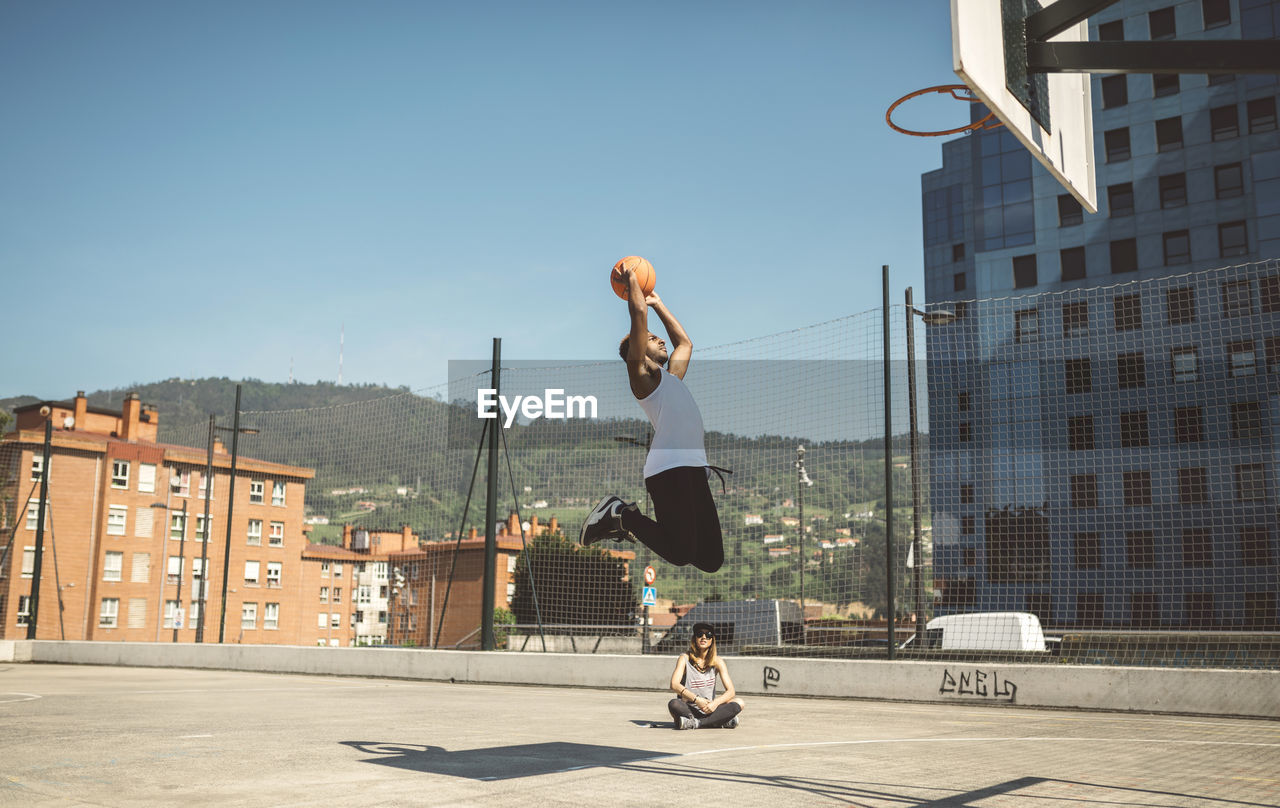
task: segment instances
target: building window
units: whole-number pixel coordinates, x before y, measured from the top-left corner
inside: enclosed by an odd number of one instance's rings
[[[333,629],[341,629],[341,613],[331,613],[331,622],[330,627]],[[352,623],[354,628],[355,616],[353,612],[352,617]]]
[[[1263,437],[1264,431],[1262,403],[1257,401],[1250,401],[1246,402],[1234,402],[1230,406],[1231,439],[1255,439]]]
[[[1276,103],[1274,97],[1268,97],[1247,102],[1247,114],[1249,125],[1250,134],[1272,131],[1277,128],[1277,120]]]
[[[1128,160],[1131,156],[1129,131],[1127,127],[1109,130],[1104,133],[1104,145],[1106,153],[1106,162],[1113,163]]]
[[[1037,285],[1037,268],[1035,255],[1017,256],[1012,259],[1013,266],[1014,288],[1020,288],[1032,287]]]
[[[20,595],[18,599],[18,603],[17,620],[16,625],[20,627],[27,626],[29,622],[30,614],[30,596],[26,595]]]
[[[1067,394],[1087,393],[1092,391],[1091,376],[1091,359],[1087,357],[1078,358],[1065,360],[1065,368],[1066,390]]]
[[[1154,532],[1149,530],[1132,530],[1126,532],[1126,564],[1132,568],[1147,568],[1155,566],[1155,541]]]
[[[328,627],[329,616],[328,613],[318,613],[318,628],[323,629]],[[323,639],[318,642],[319,645],[324,645],[324,640]]]
[[[1253,314],[1252,303],[1252,285],[1249,279],[1235,281],[1223,282],[1221,289],[1222,305],[1224,318],[1231,318],[1248,316]]]
[[[1173,6],[1153,11],[1148,13],[1148,23],[1151,40],[1168,39],[1175,37],[1176,33],[1176,24]]]
[[[114,628],[118,626],[119,598],[102,598],[100,606],[99,623],[99,627],[106,628]]]
[[[1182,567],[1213,567],[1212,535],[1209,529],[1203,527],[1185,528],[1182,534]]]
[[[200,475],[200,483],[198,487],[197,495],[199,499],[205,499],[207,495],[206,489],[215,481],[211,478],[207,478],[202,472]]]
[[[127,528],[127,518],[128,508],[124,506],[111,505],[108,509],[107,526],[106,531],[108,535],[125,535]]]
[[[320,576],[323,578],[329,577],[330,573],[330,562],[326,561],[321,561]]]
[[[341,578],[343,574],[343,564],[339,562],[335,562],[332,566],[332,573],[334,578]]]
[[[280,603],[266,603],[263,616],[263,626],[264,630],[274,630],[278,628],[279,612]]]
[[[25,529],[32,532],[36,532],[39,521],[39,507],[41,499],[36,498],[28,500],[28,508],[26,514]],[[45,526],[48,527],[50,517],[48,512],[50,509],[46,508]],[[123,535],[124,531],[124,526],[122,521],[118,535]],[[108,533],[112,533],[110,520],[111,516],[109,513]]]
[[[1097,476],[1093,474],[1084,474],[1082,475],[1071,475],[1070,480],[1070,486],[1071,506],[1075,508],[1098,508]]]
[[[1180,84],[1178,74],[1154,74],[1152,78],[1153,88],[1153,97],[1163,97],[1176,94],[1180,91]]]
[[[255,560],[249,560],[245,562],[244,582],[247,584],[257,585],[259,583],[260,567],[260,562]]]
[[[1085,251],[1084,247],[1074,247],[1060,250],[1061,272],[1063,281],[1083,280],[1086,276],[1086,270]]]
[[[952,245],[952,261],[957,262],[963,260],[965,256],[965,245],[962,243],[957,243]]]
[[[1253,340],[1243,340],[1230,343],[1227,350],[1229,363],[1230,376],[1234,378],[1256,375],[1256,358]]]
[[[327,603],[329,598],[329,587],[321,587],[319,591],[319,599],[321,603]]]
[[[34,547],[26,547],[23,552],[23,556],[21,572],[21,577],[26,578],[32,578],[34,574],[34,565],[35,551]]]
[[[1132,272],[1138,270],[1138,252],[1135,238],[1129,238],[1110,242],[1111,273],[1118,274]]]
[[[1243,195],[1242,163],[1232,163],[1215,167],[1215,194],[1218,199],[1235,197]]]
[[[1280,310],[1280,275],[1268,275],[1259,279],[1260,299],[1262,313],[1272,313]]]
[[[1015,313],[1015,343],[1028,343],[1038,341],[1038,309],[1027,309]]]
[[[138,491],[142,493],[155,493],[156,474],[157,468],[155,464],[143,463],[139,463]]]
[[[959,424],[958,432],[958,441],[962,443],[967,443],[971,441],[972,437],[972,426],[969,422]]]
[[[1119,388],[1124,389],[1142,388],[1146,386],[1145,375],[1145,358],[1143,352],[1134,352],[1118,355],[1116,361]]]
[[[1138,293],[1126,295],[1117,295],[1113,300],[1113,313],[1114,327],[1116,331],[1123,331],[1139,329],[1142,327],[1142,321],[1140,297]]]
[[[1172,208],[1186,205],[1186,177],[1184,172],[1159,177],[1159,189],[1162,208]]]
[[[1136,627],[1148,627],[1155,626],[1159,621],[1159,612],[1160,598],[1158,592],[1142,591],[1130,592],[1130,623]],[[1154,561],[1144,566],[1154,566]]]
[[[342,587],[335,587],[332,591],[332,602],[335,604],[340,604],[342,601]]]
[[[1231,23],[1230,0],[1201,0],[1204,29],[1217,28]]]
[[[1201,504],[1209,501],[1209,495],[1207,469],[1202,467],[1179,468],[1179,501],[1183,504]]]
[[[1166,294],[1168,324],[1174,325],[1195,322],[1195,300],[1194,289],[1190,287],[1182,287],[1168,290]]]
[[[1085,626],[1098,626],[1104,623],[1104,594],[1095,592],[1079,592],[1076,597],[1077,622]]]
[[[1203,440],[1204,431],[1202,409],[1198,406],[1190,406],[1175,408],[1175,430],[1177,443],[1197,443]]]
[[[1068,449],[1074,451],[1083,451],[1095,449],[1094,438],[1094,424],[1092,415],[1068,417]]]
[[[1194,346],[1171,349],[1171,366],[1172,378],[1174,382],[1188,382],[1195,381],[1198,377],[1198,349]]]
[[[185,497],[190,497],[191,471],[178,471],[171,479],[171,483],[176,482],[175,492],[178,496]]]
[[[961,516],[961,535],[976,535],[976,518],[971,515]]]
[[[1246,222],[1242,221],[1224,223],[1219,225],[1219,234],[1220,256],[1225,258],[1230,257],[1246,255],[1248,251]]]
[[[1139,410],[1119,413],[1119,442],[1121,448],[1133,448],[1149,446],[1148,414],[1145,410]]]
[[[1214,594],[1210,592],[1187,592],[1184,597],[1186,612],[1187,625],[1192,628],[1209,628],[1215,626],[1214,603]]]
[[[246,602],[242,604],[242,629],[252,630],[257,628],[257,602]]]
[[[1277,620],[1277,597],[1275,591],[1253,591],[1244,593],[1243,609],[1244,613],[1244,627],[1256,630],[1273,629],[1280,628],[1280,620]]]
[[[282,547],[284,543],[284,523],[274,521],[270,523],[269,531],[269,546],[278,547]]]
[[[272,506],[286,506],[286,485],[284,482],[277,481],[273,482]]]
[[[197,523],[195,537],[197,541],[208,541],[210,537],[206,527],[205,516],[202,514],[196,514],[196,521]],[[208,520],[210,530],[212,529],[213,519],[211,515]]]
[[[1079,225],[1083,222],[1083,209],[1079,201],[1070,194],[1063,194],[1058,196],[1059,227]]]
[[[179,556],[169,556],[167,560],[167,567],[166,582],[169,584],[176,584],[182,579],[182,558]]]
[[[1084,301],[1079,302],[1062,304],[1063,337],[1071,337],[1088,331],[1089,322],[1088,303]]]
[[[1280,337],[1264,337],[1264,346],[1266,366],[1267,373],[1276,373],[1280,372]]]
[[[962,272],[953,274],[953,291],[963,291],[966,286],[966,280],[965,273]]]
[[[1107,190],[1110,210],[1110,216],[1115,217],[1130,215],[1134,214],[1134,199],[1133,186],[1130,181],[1109,186]]]
[[[1267,528],[1259,526],[1247,526],[1241,528],[1240,535],[1242,561],[1245,566],[1265,566],[1271,564],[1270,536]]]
[[[1232,83],[1235,81],[1235,74],[1210,74],[1207,82],[1209,86],[1219,86]]]
[[[179,512],[170,514],[170,540],[184,541],[186,532],[185,518],[183,513]]]
[[[1098,533],[1088,532],[1073,534],[1074,565],[1076,569],[1100,569],[1102,565],[1101,541]]]
[[[164,608],[163,628],[168,629],[172,629],[176,627],[177,615],[180,609],[178,600],[166,600]]]
[[[1258,501],[1266,499],[1265,466],[1260,463],[1235,465],[1236,501]]]
[[[257,546],[261,545],[263,520],[251,519],[248,521],[247,540],[247,545]]]
[[[1188,230],[1179,230],[1163,233],[1164,263],[1166,267],[1190,262],[1190,242]]]
[[[41,477],[43,472],[44,462],[43,454],[33,454],[32,459],[30,477],[30,481],[35,482],[41,481]]]
[[[1238,108],[1234,103],[1210,109],[1211,139],[1217,141],[1234,138],[1239,135]]]
[[[961,504],[973,504],[975,501],[975,488],[973,484],[968,483],[966,484],[961,484],[959,488],[959,498]]]
[[[1124,41],[1123,19],[1115,21],[1101,24],[1098,27],[1098,41]]]
[[[1128,101],[1127,92],[1127,76],[1123,74],[1105,76],[1100,80],[1103,109],[1109,109],[1125,105]]]
[[[1139,508],[1151,505],[1151,471],[1124,471],[1124,507],[1129,508]]]
[[[107,551],[105,554],[103,570],[103,581],[122,581],[123,557],[123,552],[111,551]]]
[[[958,391],[956,395],[957,397],[957,409],[961,412],[968,412],[970,408],[971,395],[969,391]]]
[[[117,460],[112,460],[112,466],[111,487],[117,489],[127,489],[129,485],[130,465],[129,461]]]
[[[1157,152],[1166,152],[1182,148],[1183,142],[1181,117],[1176,116],[1155,121]]]
[[[264,496],[265,482],[258,480],[250,480],[249,500],[250,504],[262,504],[264,501]]]
[[[135,583],[148,583],[150,575],[150,560],[151,554],[146,552],[133,552],[132,561],[131,581]]]
[[[282,562],[267,562],[267,586],[278,588],[281,586],[282,571]]]

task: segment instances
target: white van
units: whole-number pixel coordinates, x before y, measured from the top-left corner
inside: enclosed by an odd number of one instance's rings
[[[1035,614],[1015,612],[987,612],[941,616],[927,622],[923,643],[917,643],[914,636],[904,644],[904,648],[912,646],[948,650],[968,650],[1042,652],[1048,651],[1038,618]]]

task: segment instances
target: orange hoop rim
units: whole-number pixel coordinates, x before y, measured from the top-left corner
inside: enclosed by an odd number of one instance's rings
[[[888,126],[899,133],[919,137],[936,137],[981,130],[986,131],[1003,125],[992,112],[979,120],[968,125],[951,129],[936,131],[922,131],[907,129],[894,123],[891,118],[893,112],[898,106],[911,99],[929,93],[947,93],[957,100],[980,104],[980,99],[975,97],[968,86],[960,84],[953,84],[928,87],[905,95],[890,105],[885,115],[885,121]],[[958,92],[965,92],[966,96],[959,95]]]

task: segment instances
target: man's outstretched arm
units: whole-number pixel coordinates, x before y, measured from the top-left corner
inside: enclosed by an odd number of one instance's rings
[[[683,380],[687,370],[692,350],[692,342],[680,323],[660,299],[656,293],[651,293],[646,300],[661,320],[671,341],[668,354],[668,361],[667,370]]]

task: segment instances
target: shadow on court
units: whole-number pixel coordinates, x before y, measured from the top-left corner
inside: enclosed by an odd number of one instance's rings
[[[345,741],[341,743],[367,754],[378,755],[363,762],[412,771],[489,781],[529,777],[570,770],[605,767],[671,756],[666,752],[566,742],[549,742],[452,751],[440,747],[415,744]]]

